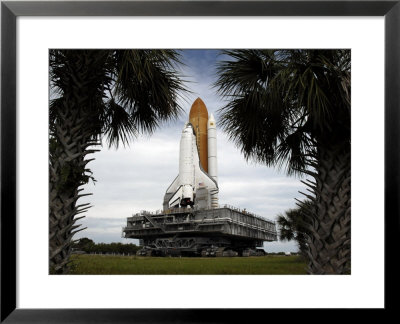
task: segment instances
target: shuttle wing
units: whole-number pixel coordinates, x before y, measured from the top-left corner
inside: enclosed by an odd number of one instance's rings
[[[182,197],[183,192],[183,188],[181,185],[172,196],[173,197],[169,198],[168,205],[169,208],[173,207],[177,205],[179,205],[180,201]]]
[[[213,179],[199,166],[198,165],[195,169],[196,187],[204,186],[209,188],[209,190],[218,192],[218,186],[214,179]]]
[[[166,193],[173,193],[178,189],[179,185],[179,175],[176,176],[176,177],[168,188],[167,187]]]
[[[165,209],[167,209],[174,205],[171,204],[173,203],[172,198],[175,197],[177,195],[181,195],[183,191],[178,189],[182,189],[182,187],[179,182],[179,173],[178,175],[173,181],[169,187],[168,187],[164,196],[163,207]],[[176,198],[173,199],[176,200]],[[178,202],[179,204],[179,199]]]

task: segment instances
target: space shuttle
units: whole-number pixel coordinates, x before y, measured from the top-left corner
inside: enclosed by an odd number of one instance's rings
[[[184,126],[181,137],[179,155],[179,171],[178,175],[167,189],[164,197],[163,208],[165,210],[178,207],[202,209],[218,208],[217,160],[216,123],[213,115],[209,115],[206,107],[203,101],[198,97],[192,105],[189,115],[189,121]]]

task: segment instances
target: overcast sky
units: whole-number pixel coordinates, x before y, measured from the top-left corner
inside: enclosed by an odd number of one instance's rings
[[[217,111],[225,104],[212,86],[215,80],[215,67],[217,61],[223,59],[216,50],[182,50],[183,61],[186,65],[182,70],[189,88],[193,93],[187,96],[187,102],[183,102],[184,113],[176,121],[164,124],[151,136],[140,136],[126,148],[122,147],[109,149],[104,145],[101,151],[91,155],[96,159],[88,164],[98,182],[85,185],[85,191],[94,194],[81,199],[79,203],[90,202],[93,206],[80,222],[87,229],[78,233],[75,238],[87,237],[93,239],[96,243],[105,242],[139,243],[135,240],[122,238],[122,227],[126,225],[126,218],[142,210],[156,211],[162,208],[163,197],[167,188],[178,173],[180,135],[184,124],[187,120],[191,105],[197,97],[202,98],[209,112],[214,114],[218,125],[219,116]],[[219,198],[219,203],[240,207],[274,221],[278,214],[295,207],[295,198],[304,199],[300,191],[305,191],[305,187],[298,178],[289,177],[282,171],[252,162],[246,162],[239,150],[229,141],[223,131],[217,127]],[[297,251],[296,242],[281,242],[264,242],[266,252]]]

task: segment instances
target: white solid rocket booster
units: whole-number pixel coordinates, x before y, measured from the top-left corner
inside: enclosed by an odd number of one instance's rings
[[[213,114],[211,114],[208,120],[207,128],[208,140],[208,173],[217,183],[217,151],[216,130],[216,123]]]
[[[217,168],[217,148],[216,127],[216,123],[213,114],[211,114],[208,120],[207,126],[208,148],[208,173],[210,177],[214,179],[216,183],[218,183],[217,174],[218,169]],[[219,194],[215,193],[211,195],[211,202],[212,208],[218,208],[218,195]]]

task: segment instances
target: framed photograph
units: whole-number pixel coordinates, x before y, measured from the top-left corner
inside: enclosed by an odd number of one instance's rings
[[[234,322],[239,312],[247,316],[266,316],[267,309],[300,308],[361,308],[392,309],[395,303],[390,297],[398,280],[390,263],[393,255],[397,255],[395,239],[399,233],[399,169],[400,1],[166,1],[25,1],[1,1],[1,12],[1,321],[8,323],[50,322],[59,323],[114,322]],[[49,262],[49,169],[49,127],[53,118],[49,104],[59,97],[48,90],[62,87],[52,73],[60,66],[57,55],[80,49],[98,49],[120,65],[120,51],[127,49],[158,49],[179,50],[186,61],[197,67],[192,69],[210,81],[208,65],[216,62],[205,59],[224,49],[223,55],[240,55],[253,48],[251,55],[276,55],[273,59],[288,60],[296,49],[309,50],[296,64],[321,48],[339,54],[337,64],[351,66],[348,89],[351,83],[351,101],[351,173],[351,269],[345,276],[269,275],[263,271],[251,276],[233,270],[230,275],[194,275],[202,272],[166,276],[164,272],[137,272],[135,276],[88,272],[81,269],[75,275],[57,276],[48,273],[62,271],[62,260],[57,264]],[[182,231],[190,226],[190,213],[183,218],[174,214],[180,208],[203,208],[201,204],[219,204],[214,190],[208,197],[205,188],[211,188],[217,178],[216,158],[212,150],[216,146],[208,134],[213,134],[214,110],[196,96],[189,98],[188,122],[184,127],[179,154],[184,155],[182,140],[187,133],[198,148],[192,157],[200,166],[190,194],[184,194],[183,177],[177,176],[165,194],[164,181],[160,185],[163,195],[163,211],[151,217],[142,212],[121,224],[125,237],[142,238],[145,247],[156,246],[156,252],[144,249],[141,253],[171,253],[171,239],[152,241],[144,233],[167,228]],[[241,255],[255,253],[251,249],[257,243],[230,242],[236,249],[220,248],[226,244],[226,235],[223,241],[213,240],[209,248],[202,240],[181,239],[179,245],[204,244],[202,249],[182,249],[185,253]],[[255,227],[269,240],[274,240],[273,223],[262,222]],[[231,83],[221,77],[230,64],[220,65],[220,90],[229,89]],[[247,210],[235,210],[228,206],[225,210],[252,218],[249,222],[262,221]],[[254,178],[250,180],[252,186],[241,188],[263,195]],[[202,109],[207,117],[204,125],[191,116]],[[340,138],[349,127],[342,129],[342,122],[337,122],[333,133]],[[115,164],[106,161],[103,167],[113,180]],[[99,196],[105,219],[113,209]],[[236,158],[222,151],[229,163],[223,165],[224,173]],[[208,149],[202,153],[201,135],[203,125]],[[107,109],[118,109],[111,102],[115,93],[111,91]],[[82,246],[76,244],[74,251],[78,260]],[[195,93],[200,93],[206,84],[198,83]],[[91,218],[90,226],[96,231],[96,218]],[[106,230],[98,229],[99,237],[106,237]],[[161,177],[158,169],[148,178]],[[110,218],[109,227],[121,226]],[[205,217],[197,222],[208,227]],[[119,195],[107,187],[105,193]],[[142,156],[151,155],[147,147]],[[148,197],[139,194],[135,201]],[[109,83],[120,82],[120,74],[117,78]],[[286,99],[292,88],[285,89]]]

